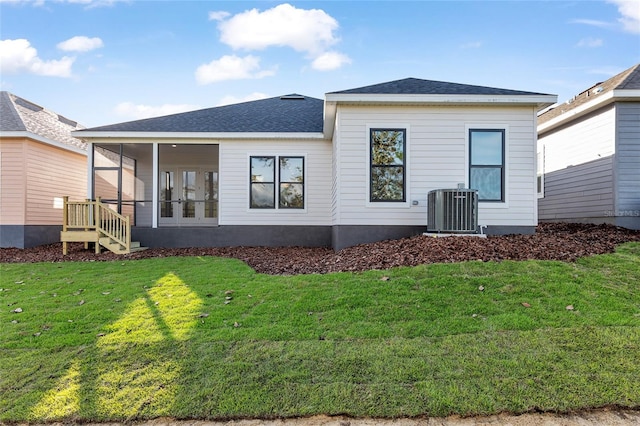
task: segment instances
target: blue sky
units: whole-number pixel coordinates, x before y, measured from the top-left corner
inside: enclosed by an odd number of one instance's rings
[[[410,77],[557,94],[560,102],[640,62],[640,0],[572,1],[266,1],[252,2],[236,1],[0,0],[0,87],[89,127],[291,93],[323,98],[325,93]]]

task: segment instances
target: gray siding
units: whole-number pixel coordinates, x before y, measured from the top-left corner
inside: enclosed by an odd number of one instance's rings
[[[539,220],[572,220],[599,219],[596,221],[606,221],[612,217],[614,208],[613,183],[613,167],[614,157],[610,156],[605,158],[566,168],[545,174],[545,187],[544,198],[539,199],[538,208]]]
[[[636,102],[623,103],[623,102],[616,103],[616,114],[617,122],[616,137],[617,141],[616,172],[617,197],[616,208],[617,216],[630,217],[636,217],[639,222],[640,220],[640,103]]]

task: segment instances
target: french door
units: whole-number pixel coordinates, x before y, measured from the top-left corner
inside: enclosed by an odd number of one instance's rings
[[[218,212],[218,175],[217,171],[195,168],[179,168],[160,171],[159,187],[160,191],[159,198],[160,203],[159,216],[159,225],[188,226],[211,225],[217,224]]]

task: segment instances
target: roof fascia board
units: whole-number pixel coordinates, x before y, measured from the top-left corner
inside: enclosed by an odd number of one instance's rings
[[[640,89],[613,89],[613,96],[615,100],[634,101],[640,101]]]
[[[589,113],[595,110],[603,107],[615,101],[614,95],[615,91],[611,91],[602,94],[593,100],[566,112],[538,126],[538,133],[540,133],[551,130],[566,123]]]
[[[614,89],[614,90],[604,93],[593,100],[563,114],[539,126],[538,127],[538,133],[540,133],[551,130],[570,121],[585,115],[597,109],[617,101],[640,101],[640,89]]]
[[[87,155],[87,151],[75,146],[62,143],[58,141],[38,135],[34,133],[27,131],[4,131],[0,133],[0,137],[15,138],[25,138],[33,140],[65,150],[70,151],[84,155]]]
[[[320,132],[275,132],[271,133],[265,132],[138,132],[100,131],[78,131],[71,134],[78,139],[106,138],[129,139],[149,139],[153,141],[160,139],[167,139],[171,140],[184,139],[202,139],[206,140],[215,139],[320,139],[325,139],[324,134]]]
[[[538,95],[458,95],[452,94],[448,95],[442,94],[435,95],[429,94],[326,94],[326,101],[341,103],[405,103],[428,104],[440,105],[443,104],[531,104],[539,107],[543,107],[557,102],[557,95]]]

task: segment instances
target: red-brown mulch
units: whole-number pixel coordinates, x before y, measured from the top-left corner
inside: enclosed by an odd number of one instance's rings
[[[0,250],[0,262],[11,263],[81,261],[100,261],[177,256],[217,256],[241,259],[260,273],[288,275],[345,271],[359,271],[433,263],[447,263],[471,260],[493,261],[530,259],[572,261],[580,257],[613,252],[617,245],[631,241],[640,241],[640,232],[609,225],[554,223],[544,223],[539,225],[534,235],[523,235],[491,236],[487,238],[465,237],[452,237],[438,238],[421,236],[378,242],[351,247],[335,252],[328,248],[283,247],[279,248],[253,247],[150,249],[125,255],[117,255],[106,251],[97,255],[91,250],[84,250],[82,243],[70,244],[69,254],[63,257],[61,243],[26,249],[5,248]]]

